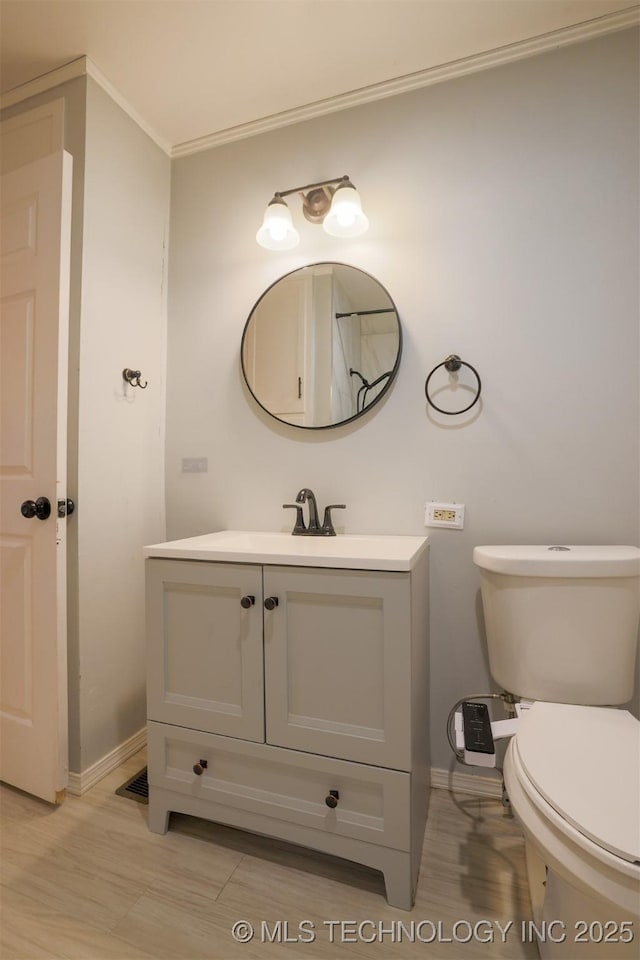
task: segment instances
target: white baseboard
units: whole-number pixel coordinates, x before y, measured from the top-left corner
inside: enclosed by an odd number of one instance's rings
[[[459,771],[452,771],[447,769],[431,768],[431,787],[448,790],[455,793],[467,794],[479,797],[501,799],[502,795],[502,781],[499,774],[489,775],[476,775]]]
[[[70,772],[67,787],[67,794],[79,797],[92,787],[99,781],[131,756],[146,746],[146,726],[142,729],[115,748],[90,767],[80,773]]]

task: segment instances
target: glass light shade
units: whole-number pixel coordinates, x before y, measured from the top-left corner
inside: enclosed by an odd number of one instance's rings
[[[369,220],[362,211],[360,198],[358,192],[350,182],[337,188],[334,194],[330,210],[323,222],[324,230],[330,235],[340,237],[353,237],[365,233],[369,226]]]
[[[256,239],[259,245],[270,250],[286,250],[291,249],[299,243],[299,235],[292,223],[291,213],[285,201],[279,198],[275,198],[269,204],[265,213],[263,223],[256,235]]]

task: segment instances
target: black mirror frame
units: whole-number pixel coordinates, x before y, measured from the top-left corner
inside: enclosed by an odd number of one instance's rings
[[[384,285],[374,276],[358,267],[336,261],[318,261],[300,266],[277,278],[260,296],[256,301],[250,311],[243,330],[240,348],[240,358],[242,374],[244,382],[251,395],[260,408],[272,418],[278,422],[299,430],[326,430],[338,428],[351,423],[369,413],[389,392],[394,382],[398,372],[402,355],[403,341],[402,328],[398,311],[395,302]],[[254,313],[259,304],[278,283],[290,276],[310,267],[323,266],[335,266],[348,267],[366,275],[380,287],[386,295],[395,312],[398,329],[398,346],[396,360],[385,385],[378,395],[362,410],[348,418],[335,423],[313,426],[293,423],[275,415],[263,405],[254,392],[249,383],[244,363],[244,346],[248,328]]]

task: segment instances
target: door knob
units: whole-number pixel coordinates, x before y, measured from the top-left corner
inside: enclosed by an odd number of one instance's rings
[[[255,604],[255,596],[251,595],[246,595],[241,598],[240,603],[243,609],[248,609]]]
[[[272,597],[267,597],[264,601],[264,608],[270,611],[274,609],[278,606],[279,602],[278,597]]]
[[[339,798],[339,791],[335,790],[330,790],[329,795],[325,798],[325,802],[328,807],[332,809],[336,808],[338,804]]]
[[[36,517],[40,520],[46,520],[51,514],[51,503],[47,497],[38,497],[35,501],[31,500],[25,500],[21,505],[21,515],[27,519]]]
[[[208,760],[202,759],[197,763],[193,765],[193,771],[197,776],[201,776],[204,771],[208,766]]]

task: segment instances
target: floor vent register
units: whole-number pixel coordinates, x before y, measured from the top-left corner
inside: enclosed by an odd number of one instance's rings
[[[148,800],[149,792],[147,774],[147,767],[144,768],[128,780],[121,786],[115,790],[116,795],[124,797],[141,803],[148,804]]]

